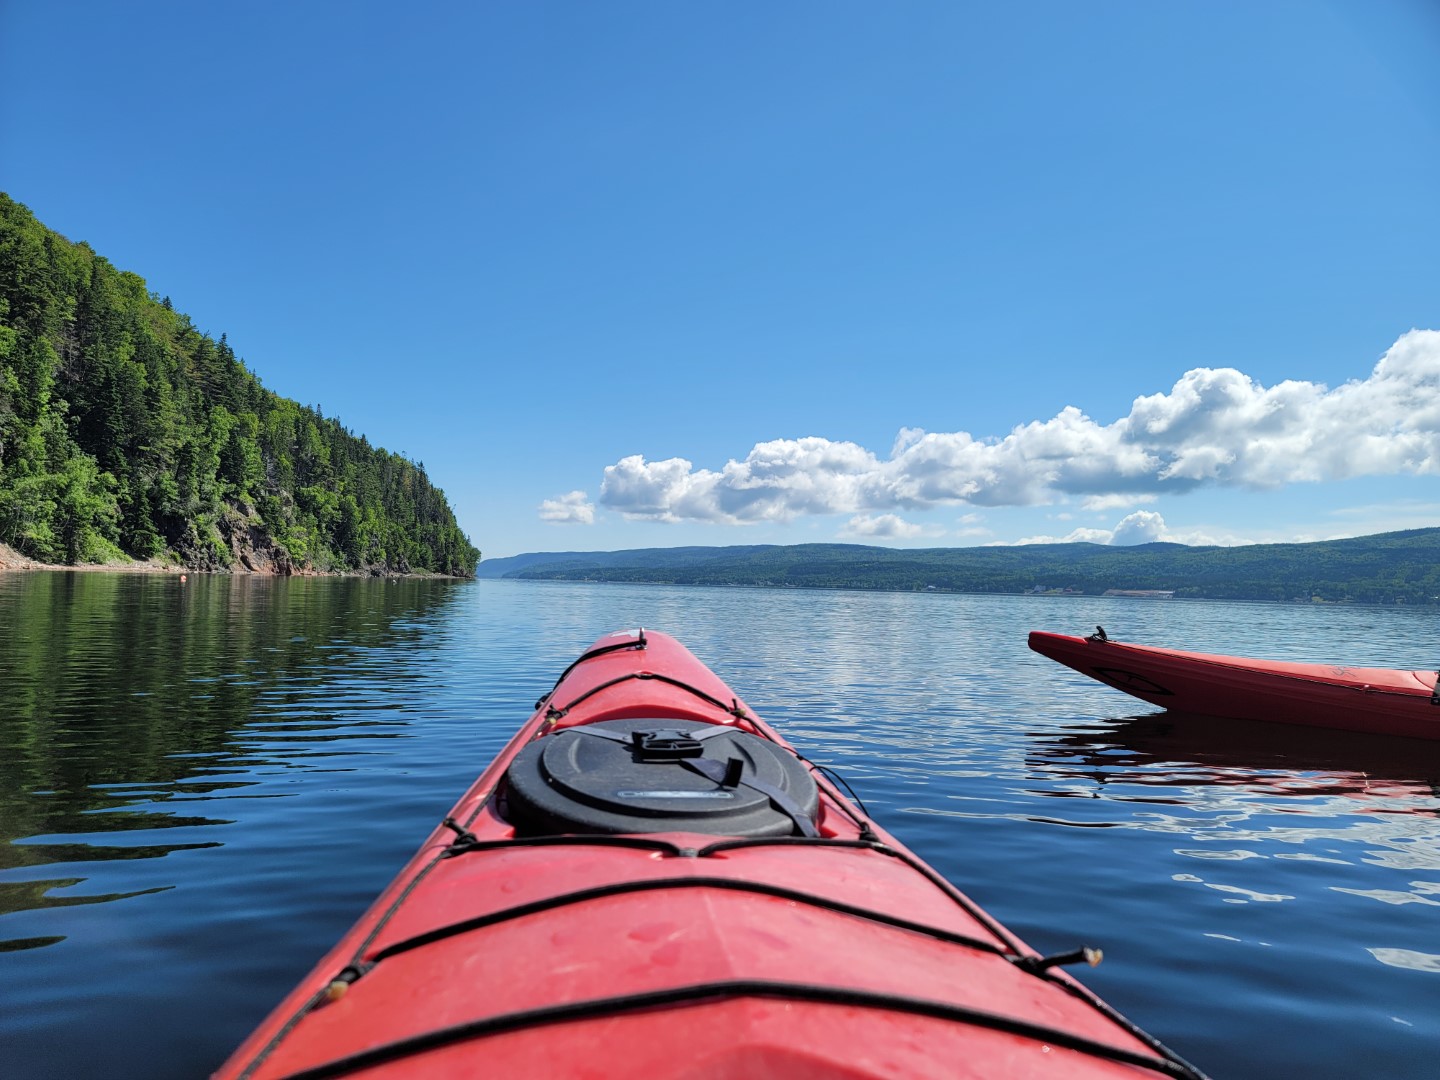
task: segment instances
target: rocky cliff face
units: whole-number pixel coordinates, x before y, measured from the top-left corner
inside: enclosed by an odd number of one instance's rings
[[[310,566],[297,566],[289,552],[274,541],[253,516],[233,511],[223,518],[220,524],[221,537],[232,558],[228,569],[232,572],[246,572],[289,576],[299,573],[315,572]]]
[[[413,571],[405,560],[365,565],[357,569],[338,569],[296,559],[266,531],[261,520],[252,508],[242,504],[230,507],[207,539],[191,535],[171,556],[149,560],[135,560],[120,556],[108,562],[73,565],[49,563],[34,559],[0,542],[0,571],[44,570],[179,573],[187,571],[285,576],[364,575],[381,577],[408,575]]]
[[[218,536],[208,552],[199,544],[196,551],[184,553],[187,565],[218,572],[267,574],[283,576],[313,576],[338,573],[375,576],[396,576],[412,574],[412,568],[403,557],[393,562],[369,563],[353,569],[317,564],[308,559],[298,559],[271,535],[253,507],[241,503],[229,505],[218,526]]]

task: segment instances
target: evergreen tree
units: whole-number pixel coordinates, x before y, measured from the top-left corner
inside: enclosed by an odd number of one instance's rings
[[[166,554],[192,566],[224,570],[249,550],[264,549],[280,569],[390,573],[418,570],[471,576],[480,554],[460,531],[448,504],[420,467],[357,438],[334,419],[265,390],[222,335],[217,342],[200,331],[165,298],[152,297],[137,274],[118,271],[84,244],[75,244],[44,228],[27,209],[0,192],[0,540],[36,559],[74,564],[126,555],[144,559]]]

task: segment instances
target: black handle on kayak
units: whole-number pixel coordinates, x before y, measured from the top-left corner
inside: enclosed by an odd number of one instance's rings
[[[1021,957],[1012,961],[1015,965],[1032,974],[1039,974],[1053,967],[1083,962],[1092,967],[1097,966],[1104,957],[1101,949],[1090,947],[1082,947],[1065,953],[1059,953],[1046,957]]]
[[[639,730],[632,732],[631,744],[638,760],[644,762],[671,761],[702,756],[704,751],[701,741],[687,732],[673,729],[650,731]]]

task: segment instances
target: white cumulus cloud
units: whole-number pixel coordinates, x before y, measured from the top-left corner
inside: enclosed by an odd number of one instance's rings
[[[1113,534],[1113,530],[1089,527],[1080,527],[1063,536],[1043,535],[1028,536],[1014,541],[1013,545],[1000,541],[986,546],[1021,546],[1041,544],[1074,543],[1082,542],[1100,544],[1108,544]]]
[[[1127,546],[1154,542],[1168,539],[1166,527],[1163,517],[1158,513],[1151,511],[1138,511],[1123,518],[1117,525],[1111,536],[1109,543],[1116,546]]]
[[[539,517],[544,521],[556,524],[593,524],[595,516],[595,507],[584,491],[576,490],[555,498],[543,500],[538,509]]]
[[[882,529],[885,516],[943,505],[1032,506],[1076,498],[1088,509],[1120,509],[1206,485],[1262,487],[1372,475],[1440,473],[1440,332],[1414,329],[1397,340],[1365,378],[1334,387],[1289,379],[1268,388],[1234,368],[1199,368],[1186,372],[1168,392],[1138,397],[1128,414],[1105,425],[1069,406],[1050,419],[1021,424],[1002,437],[978,438],[967,432],[937,433],[904,427],[884,459],[858,444],[813,436],[764,442],[717,470],[698,468],[682,457],[653,462],[635,454],[605,468],[599,502],[633,519],[735,523],[788,520],[804,515],[855,514],[850,529]],[[1124,536],[1145,537],[1148,518],[1133,514]]]
[[[908,522],[893,513],[874,515],[857,515],[851,518],[842,531],[842,536],[876,538],[914,538],[925,534],[926,530],[920,525]]]
[[[1218,535],[1199,529],[1171,529],[1160,514],[1152,511],[1137,511],[1121,519],[1113,529],[1080,526],[1063,536],[1039,535],[1026,537],[1015,542],[1016,546],[1025,545],[1084,542],[1115,546],[1127,546],[1155,542],[1167,542],[1198,546],[1239,546],[1259,542],[1255,539],[1231,534]],[[1291,538],[1296,542],[1320,537]]]
[[[1129,493],[1086,496],[1081,501],[1081,507],[1087,511],[1100,512],[1118,509],[1128,509],[1134,506],[1155,502],[1159,496],[1152,494],[1138,494]]]

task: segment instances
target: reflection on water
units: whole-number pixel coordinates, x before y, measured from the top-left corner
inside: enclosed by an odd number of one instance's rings
[[[1236,863],[1272,859],[1346,866],[1355,861],[1402,871],[1440,872],[1440,744],[1195,716],[1157,714],[1072,732],[1032,745],[1027,761],[1048,784],[1029,793],[1039,798],[1090,799],[1130,806],[1129,810],[1110,810],[1106,825],[1188,837],[1214,846],[1174,848],[1177,856],[1224,865],[1230,883],[1212,881],[1201,871],[1172,874],[1173,881],[1200,885],[1220,893],[1225,903],[1296,901],[1294,894],[1256,890],[1233,882],[1247,871]],[[1366,889],[1329,884],[1330,891],[1397,904],[1440,905],[1429,896],[1440,892],[1440,882],[1410,881],[1405,888]],[[1376,958],[1412,955],[1405,950],[1371,949]],[[1172,808],[1139,811],[1139,806]]]
[[[1197,785],[1234,787],[1259,793],[1314,797],[1347,797],[1362,801],[1356,812],[1433,814],[1440,810],[1440,742],[1375,738],[1348,732],[1167,713],[1125,719],[1093,730],[1078,730],[1033,748],[1032,763],[1050,775],[1093,781],[1097,789],[1111,783],[1151,786]]]
[[[843,773],[876,817],[1031,943],[1047,951],[1098,943],[1110,959],[1084,979],[1118,1007],[1218,1076],[1428,1074],[1440,1047],[1440,745],[1165,715],[1108,719],[1129,701],[1028,651],[1027,629],[1085,630],[1096,622],[1131,640],[1214,651],[1407,667],[1434,637],[1422,613],[1217,604],[442,581],[262,580],[39,573],[0,575],[0,942],[0,1060],[18,1076],[190,1077],[210,1070],[372,899],[580,649],[605,631],[642,624],[675,633],[808,756]]]
[[[103,863],[155,859],[222,845],[220,828],[233,823],[222,808],[242,799],[285,799],[299,792],[273,780],[295,770],[338,772],[361,767],[351,759],[373,751],[377,740],[404,737],[403,705],[395,696],[416,674],[386,665],[388,651],[417,640],[422,631],[411,619],[454,587],[452,583],[409,583],[391,587],[360,580],[318,582],[197,577],[183,585],[174,577],[42,572],[2,577],[4,646],[0,653],[0,684],[4,689],[0,742],[0,860],[0,881],[0,915],[130,898],[175,887],[171,883],[124,891],[87,891],[86,884]],[[19,935],[1,922],[0,952],[54,945],[65,935]],[[63,876],[42,876],[52,864],[67,868]],[[333,745],[355,743],[342,754]]]

